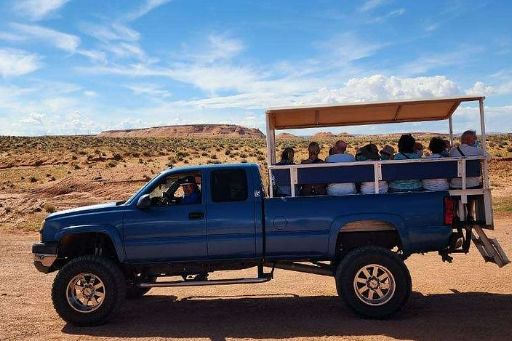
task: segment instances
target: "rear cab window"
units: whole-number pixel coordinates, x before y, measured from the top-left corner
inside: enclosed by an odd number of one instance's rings
[[[211,195],[212,201],[217,203],[224,202],[235,202],[248,200],[248,184],[246,171],[242,169],[228,169],[226,170],[218,170],[212,171],[210,180],[211,186]]]

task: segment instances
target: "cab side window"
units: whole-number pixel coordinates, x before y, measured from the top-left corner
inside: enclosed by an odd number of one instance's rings
[[[212,198],[213,202],[228,202],[243,201],[247,200],[248,194],[248,188],[246,173],[243,169],[234,169],[232,170],[219,170],[211,172],[211,182]]]

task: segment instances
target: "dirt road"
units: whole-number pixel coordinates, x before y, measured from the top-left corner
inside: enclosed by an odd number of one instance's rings
[[[62,322],[53,309],[49,294],[54,274],[46,275],[37,272],[31,262],[30,246],[38,238],[37,234],[7,234],[2,232],[0,239],[0,340],[45,339],[87,340],[124,338],[149,339],[195,339],[199,340],[274,339],[290,338],[307,340],[318,339],[336,339],[369,340],[389,338],[423,340],[466,340],[471,339],[510,340],[512,333],[512,265],[499,269],[494,264],[484,263],[474,247],[468,256],[456,256],[453,264],[442,263],[439,256],[434,254],[412,256],[407,262],[412,275],[414,293],[406,309],[390,320],[382,321],[364,320],[353,315],[336,295],[333,278],[275,270],[275,280],[265,284],[191,288],[153,288],[145,298],[126,302],[121,311],[108,325],[92,328],[77,328]],[[497,222],[497,231],[489,233],[498,238],[507,253],[512,256],[512,219],[500,218]],[[252,270],[235,275],[252,275]]]

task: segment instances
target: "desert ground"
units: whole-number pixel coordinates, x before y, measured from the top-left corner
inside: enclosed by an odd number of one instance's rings
[[[142,299],[127,301],[120,312],[108,325],[92,328],[77,328],[63,322],[52,309],[50,289],[55,274],[43,275],[32,266],[31,244],[39,239],[37,232],[45,215],[56,210],[101,202],[124,199],[163,169],[172,165],[226,162],[258,162],[265,169],[265,142],[259,139],[205,138],[191,139],[137,138],[102,138],[90,136],[40,137],[36,138],[0,137],[0,282],[0,340],[41,339],[67,339],[78,340],[127,338],[146,339],[172,338],[205,340],[274,339],[292,338],[305,340],[320,339],[407,339],[422,340],[445,339],[472,339],[509,340],[512,330],[512,265],[499,269],[496,265],[484,262],[474,247],[467,256],[457,255],[452,264],[443,263],[437,254],[414,255],[406,261],[412,276],[414,293],[407,307],[392,319],[384,321],[367,320],[354,316],[336,295],[333,278],[276,270],[275,280],[264,284],[190,288],[154,288]],[[493,159],[490,165],[491,183],[493,188],[496,229],[488,234],[498,239],[506,252],[512,256],[512,138],[511,134],[490,136],[488,141]],[[396,137],[373,137],[346,136],[351,152],[369,141],[382,145],[388,143],[396,145]],[[280,140],[278,150],[291,145],[297,150],[296,160],[304,159],[308,139],[287,138]],[[327,154],[328,146],[338,137],[325,135],[321,141],[323,158]],[[250,276],[254,270],[245,270],[240,274],[228,274],[234,277],[245,275]],[[426,134],[420,139],[426,146],[428,138]]]

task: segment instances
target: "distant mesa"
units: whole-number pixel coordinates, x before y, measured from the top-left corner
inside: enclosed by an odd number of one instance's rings
[[[336,137],[336,135],[331,132],[318,132],[312,136],[312,139],[320,140],[327,139],[331,139]]]
[[[154,127],[137,129],[115,130],[110,130],[101,132],[96,136],[103,137],[164,137],[168,138],[181,137],[192,137],[196,138],[219,137],[246,138],[256,138],[260,139],[266,137],[259,129],[243,127],[238,125],[222,124],[194,124],[192,125],[178,125]]]
[[[295,135],[288,133],[281,133],[276,136],[276,139],[285,140],[294,139],[298,139],[299,137]]]

